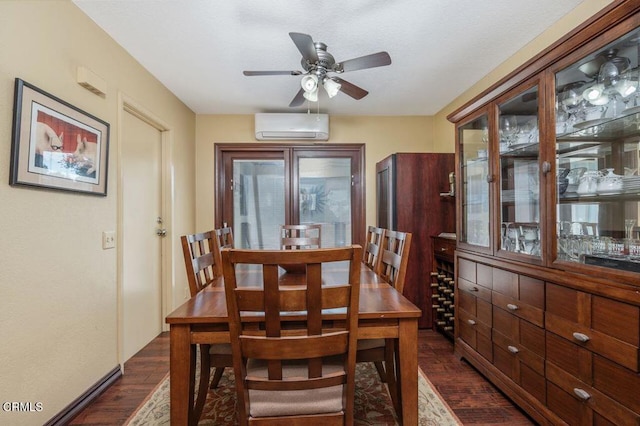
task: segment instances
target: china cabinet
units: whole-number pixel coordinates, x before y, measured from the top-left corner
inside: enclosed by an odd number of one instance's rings
[[[640,1],[617,1],[449,116],[456,126],[456,162],[459,175],[457,205],[458,237],[455,258],[455,349],[540,424],[640,424],[640,293],[640,52]]]

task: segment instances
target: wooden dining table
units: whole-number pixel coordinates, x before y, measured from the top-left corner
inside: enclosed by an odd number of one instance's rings
[[[417,339],[418,323],[421,313],[419,309],[369,268],[362,264],[360,274],[361,282],[358,321],[358,339],[374,339],[378,338],[397,339],[397,393],[391,395],[398,416],[404,425],[418,425],[418,384]],[[229,343],[230,339],[223,277],[218,280],[187,301],[166,317],[166,321],[170,326],[170,416],[172,425],[186,425],[195,423],[193,417],[193,386],[190,381],[196,366],[196,344]],[[323,280],[326,284],[346,282],[348,264],[325,264],[323,268]],[[260,271],[253,270],[238,276],[238,285],[254,285],[261,280]],[[304,274],[288,273],[282,268],[280,278],[282,284],[300,282]],[[325,315],[327,320],[339,320],[345,315],[337,312]]]

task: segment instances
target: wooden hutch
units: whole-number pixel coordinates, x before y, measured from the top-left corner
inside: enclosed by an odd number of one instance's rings
[[[455,259],[455,352],[466,359],[540,424],[603,425],[640,425],[640,236],[638,225],[640,217],[640,1],[616,1],[614,3],[447,117],[456,127],[456,193],[457,237]]]

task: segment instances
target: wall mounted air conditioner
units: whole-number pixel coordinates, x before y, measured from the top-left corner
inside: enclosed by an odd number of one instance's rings
[[[257,140],[319,140],[326,141],[329,137],[329,119],[328,114],[306,113],[259,113],[255,115],[255,135]]]

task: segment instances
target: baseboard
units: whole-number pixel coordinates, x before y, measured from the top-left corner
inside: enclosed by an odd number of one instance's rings
[[[66,425],[101,394],[117,380],[122,376],[121,367],[117,366],[71,403],[56,415],[43,425],[46,426],[59,426]]]

